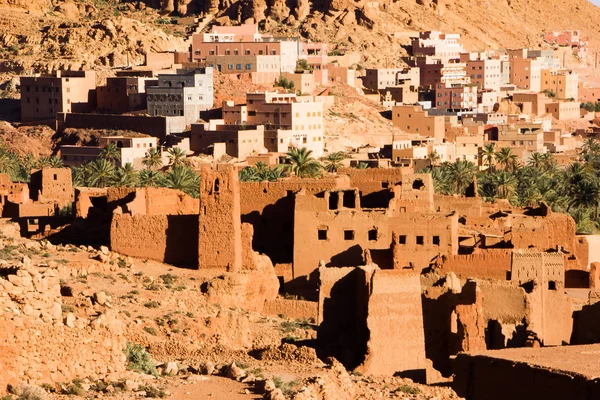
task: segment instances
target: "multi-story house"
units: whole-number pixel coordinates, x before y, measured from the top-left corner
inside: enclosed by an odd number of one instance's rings
[[[216,143],[224,143],[226,148],[225,152],[231,156],[243,159],[252,154],[260,153],[263,149],[267,152],[286,152],[291,148],[305,148],[312,150],[314,158],[323,155],[324,138],[323,102],[314,101],[312,97],[297,96],[291,93],[265,92],[263,93],[247,93],[247,99],[246,104],[234,105],[232,101],[225,102],[223,106],[223,121],[212,121],[208,124],[197,124],[192,126],[191,141],[191,149],[195,151],[201,151]]]
[[[95,106],[95,95],[94,91],[96,87],[95,72],[91,71],[59,71],[53,76],[33,76],[20,78],[21,102],[21,121],[30,121],[55,119],[57,113],[90,112]]]
[[[109,77],[105,86],[100,86],[96,88],[97,109],[101,111],[119,114],[146,109],[146,85],[150,86],[158,84],[156,80],[148,78],[136,77]]]
[[[541,74],[541,91],[546,91],[554,94],[557,99],[578,99],[578,85],[579,81],[577,72],[570,70],[556,70],[542,69]]]
[[[146,88],[148,114],[152,116],[184,116],[186,124],[191,124],[197,121],[200,117],[200,112],[212,108],[214,100],[213,95],[213,69],[209,67],[189,71],[179,70],[177,74],[166,74],[158,76],[158,86],[154,86]]]
[[[115,162],[116,166],[123,166],[129,163],[133,165],[138,170],[143,168],[142,161],[149,150],[158,146],[158,139],[153,137],[135,137],[111,136],[99,138],[99,146],[85,146],[65,145],[60,147],[60,157],[66,166],[78,166],[90,161],[93,161],[100,157],[102,151],[108,143],[113,143],[119,149],[119,157]]]
[[[445,135],[445,120],[443,116],[430,116],[428,111],[423,110],[422,106],[403,105],[401,106],[396,106],[392,108],[392,124],[407,132],[417,134],[422,137],[426,137],[433,138],[436,143],[441,143]]]

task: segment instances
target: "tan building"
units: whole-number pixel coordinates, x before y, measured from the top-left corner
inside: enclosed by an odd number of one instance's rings
[[[570,101],[565,102],[559,101],[554,102],[550,102],[546,104],[546,113],[552,114],[555,119],[560,120],[579,119],[581,116],[580,106],[580,102]]]
[[[342,83],[352,87],[356,87],[356,72],[354,69],[333,64],[328,64],[327,68],[328,74],[328,79],[330,84]]]
[[[420,70],[420,86],[426,88],[435,88],[437,84],[441,83],[447,86],[465,84],[469,84],[470,80],[467,74],[466,67],[466,63],[464,63],[453,61],[442,64],[439,60],[431,59],[428,57],[417,57],[416,64]]]
[[[284,72],[280,76],[295,84],[293,90],[302,94],[314,94],[316,87],[315,76],[313,71],[304,71],[300,72],[294,73]]]
[[[49,120],[55,119],[57,113],[90,112],[95,106],[95,95],[94,91],[96,87],[95,72],[91,71],[58,71],[55,76],[36,76],[20,78],[21,101],[21,121]]]
[[[242,105],[234,105],[232,101],[225,102],[223,106],[223,120],[201,125],[192,125],[192,137],[191,144],[192,150],[201,151],[212,143],[228,143],[227,151],[233,151],[229,155],[240,158],[259,152],[287,152],[289,148],[306,148],[313,151],[313,157],[319,157],[323,154],[324,142],[324,122],[323,117],[324,103],[316,100],[311,96],[297,96],[293,93],[265,92],[263,93],[246,93],[247,103]],[[243,132],[247,129],[254,132],[247,135]],[[262,142],[258,139],[262,132],[264,138]],[[252,142],[244,142],[244,140],[250,140],[250,135]],[[218,135],[225,132],[223,136]]]
[[[533,153],[545,153],[546,149],[544,146],[544,131],[542,124],[522,123],[517,124],[505,125],[498,126],[494,132],[487,138],[491,142],[495,142],[498,148],[502,148],[507,147],[512,149],[515,154],[523,160]]]
[[[510,79],[510,83],[515,84],[518,88],[536,92],[541,92],[541,78],[542,60],[537,58],[536,59],[528,58],[512,57],[510,60],[511,66]]]
[[[418,67],[413,67],[411,68],[391,68],[365,69],[365,76],[361,77],[364,88],[380,91],[392,87],[402,86],[403,87],[413,87],[415,91],[417,90],[420,85],[420,71]]]
[[[541,91],[554,92],[556,99],[570,99],[577,100],[579,96],[578,93],[578,89],[579,81],[577,72],[570,70],[562,70],[554,71],[547,69],[543,69],[542,72],[541,87]]]
[[[407,132],[417,134],[423,137],[429,137],[434,138],[436,143],[441,143],[444,138],[445,121],[443,116],[429,116],[429,113],[420,106],[403,105],[401,106],[396,106],[392,108],[392,122],[394,125]]]
[[[547,114],[550,111],[546,111],[546,105],[550,100],[545,93],[521,92],[514,92],[513,95],[513,102],[522,105],[522,109],[524,113],[540,116]]]

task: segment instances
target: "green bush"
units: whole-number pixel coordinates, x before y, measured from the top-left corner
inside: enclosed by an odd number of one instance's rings
[[[157,376],[157,372],[156,367],[148,352],[147,352],[145,348],[138,344],[127,343],[127,345],[124,351],[127,359],[127,368],[135,372],[147,374]]]

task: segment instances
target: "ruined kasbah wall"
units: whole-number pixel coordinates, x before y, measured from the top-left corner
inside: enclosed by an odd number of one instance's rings
[[[403,175],[413,174],[414,170],[411,168],[371,168],[362,170],[355,168],[341,168],[336,172],[340,175],[346,175],[350,177],[350,183],[351,187],[358,188],[362,195],[366,195],[380,191],[383,189],[390,188],[397,184],[401,184]]]
[[[536,365],[526,362],[517,362],[494,357],[492,352],[490,355],[481,355],[459,354],[454,364],[455,372],[455,378],[452,386],[459,396],[474,400],[500,400],[567,399],[590,400],[600,398],[600,385],[596,379],[588,379],[583,375],[568,373]],[[524,354],[542,349],[522,349]]]
[[[125,368],[125,357],[123,353],[126,341],[123,335],[124,325],[110,311],[92,319],[76,317],[72,314],[63,315],[59,279],[57,270],[49,267],[43,269],[28,265],[19,265],[16,271],[12,269],[0,274],[0,307],[3,311],[0,316],[0,395],[6,388],[7,384],[16,384],[23,381],[38,385],[55,382],[69,382],[75,378],[96,377],[112,372],[122,372]]]
[[[453,272],[460,278],[476,278],[485,279],[489,278],[497,280],[506,280],[511,267],[511,250],[500,249],[502,250],[479,250],[478,253],[466,255],[450,255],[442,258],[438,265],[444,273]]]
[[[130,256],[155,260],[176,265],[196,265],[198,260],[198,215],[136,215],[115,213],[112,218],[110,236],[110,243],[112,251]]]
[[[568,252],[573,253],[575,249],[575,240],[576,226],[575,222],[571,216],[564,214],[556,213],[552,213],[545,217],[517,216],[512,218],[511,240],[515,249],[525,249],[533,247],[541,251],[555,249],[558,245]]]
[[[447,196],[438,194],[434,194],[434,210],[438,212],[450,212],[455,211],[462,216],[482,216],[482,202],[481,198],[475,197],[461,197]]]
[[[109,188],[107,192],[107,201],[121,206],[123,212],[131,213],[133,215],[191,215],[199,213],[199,200],[195,199],[181,191],[173,189],[163,188]]]
[[[356,369],[366,375],[394,375],[399,372],[411,371],[413,374],[420,370],[423,375],[426,367],[425,358],[425,344],[423,318],[421,299],[421,288],[419,274],[412,271],[375,270],[370,281],[371,289],[368,297],[367,316],[367,328],[369,332],[369,339],[367,343],[367,353],[363,364]]]
[[[253,224],[254,230],[253,247],[256,251],[268,255],[274,263],[291,263],[293,250],[294,212],[295,198],[294,194],[303,189],[309,194],[317,194],[332,189],[350,188],[349,177],[339,177],[316,179],[299,179],[293,178],[280,180],[276,182],[240,182],[240,189],[242,222]]]
[[[264,314],[276,316],[283,315],[292,319],[304,319],[316,321],[318,316],[318,303],[311,301],[286,299],[278,298],[276,299],[267,301],[263,310]]]

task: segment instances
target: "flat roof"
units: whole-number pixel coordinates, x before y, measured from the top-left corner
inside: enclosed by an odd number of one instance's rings
[[[518,363],[524,363],[544,369],[556,370],[571,375],[580,375],[590,379],[600,378],[600,364],[598,361],[600,357],[600,344],[587,345],[566,346],[535,348],[520,348],[496,350],[491,350],[479,352],[470,352],[466,354],[474,357],[478,356],[511,361]]]

